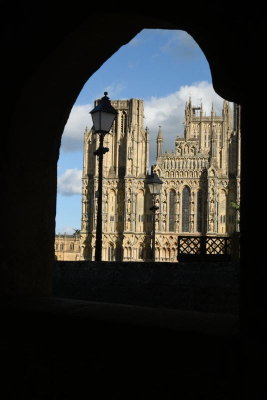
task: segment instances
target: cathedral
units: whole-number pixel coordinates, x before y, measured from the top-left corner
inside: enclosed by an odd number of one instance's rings
[[[156,162],[151,168],[163,181],[161,193],[156,199],[156,203],[159,208],[156,214],[156,261],[177,262],[177,241],[179,235],[191,235],[230,236],[239,230],[238,223],[238,212],[234,206],[239,204],[240,188],[240,107],[234,103],[232,111],[228,101],[223,102],[221,115],[217,115],[212,107],[210,115],[206,116],[202,109],[202,105],[195,107],[189,99],[185,106],[183,137],[177,136],[174,145],[174,150],[170,153],[163,151],[164,137],[163,128],[159,127],[157,138],[157,153]],[[151,260],[152,199],[147,186],[146,180],[150,173],[149,162],[149,129],[143,125],[144,115],[144,103],[141,99],[111,100],[112,106],[119,112],[109,134],[105,136],[104,145],[110,150],[104,155],[103,170],[103,203],[102,224],[103,234],[102,261],[147,261]],[[94,260],[96,233],[98,170],[98,158],[94,154],[99,145],[99,137],[93,129],[84,132],[84,158],[82,184],[82,215],[80,241],[80,260]]]

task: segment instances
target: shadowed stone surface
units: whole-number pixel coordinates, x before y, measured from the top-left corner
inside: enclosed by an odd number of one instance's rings
[[[235,263],[150,263],[124,262],[101,262],[103,263],[80,261],[82,262],[56,262],[54,273],[54,296],[77,299],[128,304],[153,307],[160,307],[184,310],[192,310],[205,312],[237,314],[239,309],[239,265]]]
[[[17,296],[16,305],[23,303],[19,296],[51,296],[54,259],[54,235],[55,231],[57,163],[61,136],[73,104],[86,81],[108,58],[144,28],[184,29],[195,38],[207,57],[211,70],[214,88],[222,97],[241,104],[242,116],[241,248],[241,355],[243,399],[263,399],[266,395],[266,367],[261,361],[267,359],[266,332],[266,287],[267,277],[265,261],[267,213],[262,210],[260,191],[266,179],[266,136],[261,115],[265,105],[264,90],[266,68],[262,55],[265,46],[266,14],[259,4],[232,3],[230,8],[223,5],[218,8],[180,1],[178,13],[176,3],[169,3],[167,7],[156,7],[154,2],[141,2],[117,4],[111,3],[105,13],[98,3],[90,3],[86,13],[82,2],[66,3],[56,11],[56,3],[48,0],[43,5],[30,0],[22,2],[1,2],[2,95],[1,176],[1,219],[3,230],[1,241],[1,294]],[[2,364],[4,368],[2,379],[2,390],[7,389],[5,398],[30,399],[74,399],[86,397],[95,399],[104,394],[106,398],[211,399],[238,398],[230,383],[236,380],[236,374],[226,367],[236,355],[236,346],[213,337],[178,335],[167,330],[162,337],[160,329],[122,329],[122,325],[96,324],[89,320],[34,310],[10,309],[1,298]],[[32,306],[38,304],[37,297],[30,297]],[[225,363],[226,353],[233,356]]]
[[[240,388],[239,354],[240,350],[239,327],[238,318],[234,316],[160,309],[54,298],[24,298],[3,298],[0,306],[1,321],[5,327],[1,333],[1,359],[5,368],[2,374],[2,390],[6,389],[7,398],[26,399],[97,399],[101,398],[116,399],[182,399],[216,399],[233,400],[237,398]],[[17,382],[12,382],[15,375]]]

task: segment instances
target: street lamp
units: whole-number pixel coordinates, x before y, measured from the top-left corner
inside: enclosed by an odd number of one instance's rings
[[[160,194],[163,182],[153,170],[151,170],[151,175],[148,177],[146,181],[148,185],[150,193],[152,196],[152,207],[149,208],[152,212],[152,261],[155,262],[155,233],[156,235],[155,228],[155,220],[156,220],[155,216],[156,212],[159,208],[155,203],[156,203],[156,196]]]
[[[110,150],[103,146],[104,140],[105,135],[109,133],[110,130],[118,112],[111,104],[110,100],[107,96],[108,92],[104,92],[104,96],[90,113],[92,118],[93,123],[93,127],[96,134],[99,134],[99,147],[94,153],[94,155],[98,156],[98,206],[97,215],[96,236],[95,261],[102,261],[102,193],[103,171],[103,155]]]

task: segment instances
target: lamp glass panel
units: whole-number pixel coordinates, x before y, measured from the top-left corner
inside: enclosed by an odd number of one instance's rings
[[[157,183],[153,182],[155,183],[148,183],[148,186],[151,194],[154,195],[160,194],[162,186],[162,184],[161,183]]]
[[[100,131],[109,132],[111,128],[113,123],[116,116],[116,114],[104,112],[102,111],[97,111],[99,112],[92,113],[92,118],[95,131]]]

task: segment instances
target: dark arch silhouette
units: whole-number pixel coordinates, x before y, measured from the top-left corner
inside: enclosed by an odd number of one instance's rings
[[[48,296],[52,294],[52,277],[54,265],[54,233],[55,229],[57,164],[61,136],[73,104],[87,79],[121,46],[129,41],[143,28],[180,29],[188,32],[200,46],[208,60],[216,92],[225,99],[241,104],[242,146],[241,227],[241,323],[243,354],[242,364],[245,375],[243,386],[248,398],[256,398],[255,391],[265,379],[260,380],[260,374],[255,372],[257,355],[266,356],[265,298],[267,281],[263,250],[266,246],[264,232],[267,225],[265,211],[260,218],[255,218],[254,211],[259,209],[259,199],[254,194],[255,182],[265,182],[265,135],[259,115],[259,105],[263,104],[262,86],[265,81],[265,64],[262,60],[262,51],[265,47],[265,14],[259,5],[243,5],[237,1],[229,7],[221,5],[219,15],[214,6],[194,5],[190,2],[179,3],[179,13],[175,2],[167,7],[155,7],[155,3],[136,1],[134,10],[131,2],[107,6],[105,11],[96,3],[90,3],[90,10],[85,10],[82,2],[66,3],[57,10],[54,2],[48,1],[41,5],[37,2],[9,2],[1,1],[1,66],[2,94],[1,145],[1,220],[4,231],[1,241],[1,295]]]
[[[245,72],[238,53],[243,49],[235,45],[241,26],[232,25],[231,40],[226,40],[225,33],[206,12],[201,14],[203,23],[199,24],[197,9],[189,11],[186,6],[180,8],[180,12],[174,16],[170,11],[160,14],[155,10],[147,9],[142,3],[142,13],[132,13],[132,9],[124,8],[124,13],[108,12],[104,14],[92,13],[82,15],[78,8],[49,12],[49,4],[43,11],[42,17],[38,16],[38,22],[27,13],[27,7],[19,7],[9,22],[14,33],[2,57],[8,61],[9,69],[4,73],[7,90],[6,107],[3,112],[6,118],[3,126],[5,146],[12,148],[12,159],[5,151],[1,159],[3,171],[9,177],[3,183],[7,193],[2,198],[4,204],[3,209],[8,209],[9,213],[3,212],[3,222],[8,225],[16,226],[16,232],[12,230],[5,245],[14,256],[8,260],[8,265],[21,265],[20,274],[16,276],[15,287],[31,292],[51,293],[51,279],[52,275],[54,236],[57,163],[61,137],[71,109],[84,84],[89,78],[119,47],[128,42],[143,28],[182,29],[188,32],[201,47],[210,65],[214,88],[222,97],[240,103],[241,81]],[[12,236],[23,236],[26,224],[31,224],[32,237],[23,246],[23,253],[19,248],[19,243]],[[16,189],[25,194],[19,198],[21,207],[17,208],[16,193],[13,182],[16,182]],[[31,258],[24,264],[22,254],[31,254]],[[13,266],[5,271],[12,281]],[[34,242],[39,235],[47,239],[44,241]],[[23,61],[18,69],[17,60],[19,56]],[[110,20],[117,29],[110,29]],[[27,36],[27,49],[23,44]],[[6,3],[6,12],[11,11]],[[23,217],[19,210],[25,210]],[[30,10],[35,16],[36,9]],[[20,170],[19,181],[16,177]],[[15,243],[11,249],[10,242]]]

